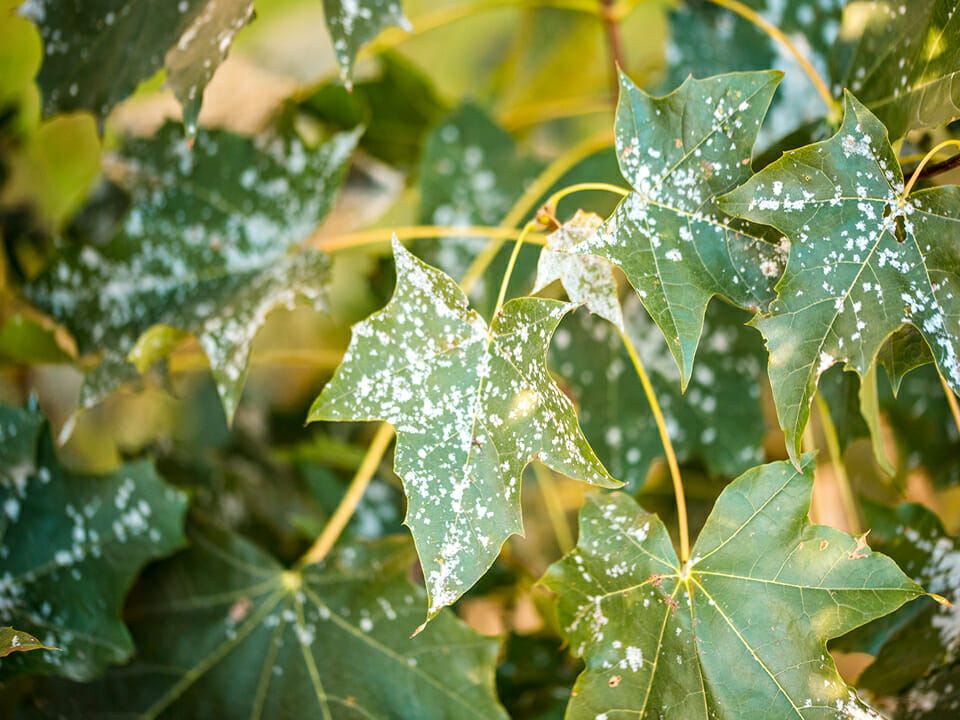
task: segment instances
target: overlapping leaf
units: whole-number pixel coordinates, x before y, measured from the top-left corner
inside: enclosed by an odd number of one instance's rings
[[[680,375],[663,338],[633,297],[624,303],[628,333],[642,360],[660,404],[679,460],[702,459],[710,473],[734,478],[759,462],[765,429],[760,392],[764,353],[760,335],[742,325],[748,317],[725,303],[717,303],[708,310],[698,362],[685,393],[680,392]],[[626,482],[631,492],[641,488],[652,461],[663,456],[663,447],[649,405],[618,332],[611,326],[580,311],[568,318],[557,331],[550,350],[551,365],[565,381],[565,388],[577,404],[579,421],[592,446],[614,476]]]
[[[749,21],[731,11],[704,0],[688,0],[670,12],[670,40],[666,50],[668,70],[662,86],[668,90],[678,86],[689,74],[700,79],[720,72],[764,70],[774,68],[785,72],[782,87],[773,100],[770,111],[759,134],[760,147],[765,147],[797,130],[800,126],[828,115],[829,110],[804,70],[786,47]],[[828,58],[836,40],[845,0],[743,0],[742,4],[755,11],[768,22],[785,34],[823,78],[827,77]]]
[[[386,308],[353,327],[353,339],[341,365],[310,411],[309,420],[384,420],[397,429],[396,472],[403,480],[408,502],[406,522],[412,530],[425,575],[429,599],[429,617],[456,600],[486,572],[509,535],[522,532],[519,486],[522,469],[535,458],[557,471],[605,487],[616,486],[582,436],[571,403],[550,378],[543,359],[553,330],[573,305],[526,297],[508,302],[489,328],[478,314],[467,309],[467,300],[456,284],[443,273],[422,263],[394,240],[397,275],[396,292]]]
[[[832,139],[790,152],[720,201],[727,213],[776,227],[792,241],[787,270],[777,286],[777,299],[756,323],[766,339],[770,353],[769,373],[780,422],[786,433],[789,453],[796,460],[817,381],[824,370],[841,361],[864,377],[868,373],[887,337],[908,323],[920,330],[948,383],[960,393],[960,289],[955,272],[960,262],[960,248],[951,238],[960,219],[960,190],[954,186],[925,189],[903,199],[904,184],[901,170],[883,125],[851,95],[847,94],[843,125]]]
[[[960,15],[954,0],[861,0],[847,4],[831,62],[837,95],[844,88],[850,90],[884,123],[893,139],[899,139],[911,130],[944,125],[960,116]]]
[[[183,106],[184,122],[190,134],[195,133],[203,91],[216,69],[225,58],[236,34],[253,18],[253,0],[171,0],[167,2],[141,2],[129,0],[28,0],[18,7],[20,13],[37,23],[44,41],[44,59],[37,79],[44,96],[43,105],[46,115],[82,109],[91,111],[102,122],[114,105],[131,94],[139,82],[150,77],[163,66],[167,69],[167,82]]]
[[[572,218],[547,237],[547,245],[541,252],[538,264],[537,276],[533,293],[538,292],[554,281],[559,280],[571,301],[578,304],[585,304],[590,311],[608,320],[620,329],[624,328],[623,316],[612,266],[609,262],[600,258],[575,254],[567,252],[577,244],[588,241],[600,228],[604,221],[597,215],[579,210]]]
[[[582,512],[579,547],[551,568],[543,582],[559,596],[559,618],[573,650],[586,658],[587,668],[579,678],[567,714],[568,719],[647,717],[687,719],[723,717],[764,720],[768,718],[877,718],[842,681],[826,648],[826,640],[892,611],[923,592],[887,557],[872,553],[863,542],[831,528],[812,525],[807,518],[812,487],[812,458],[805,458],[803,472],[784,462],[754,468],[725,489],[693,548],[691,561],[681,568],[662,522],[621,493],[589,497]]]
[[[90,375],[84,398],[87,407],[136,373],[125,360],[145,331],[158,324],[195,334],[207,354],[228,419],[232,418],[244,383],[250,346],[266,315],[277,306],[290,306],[299,295],[322,307],[322,292],[330,262],[315,250],[292,255],[287,251],[311,232],[328,211],[342,180],[358,134],[347,132],[312,150],[297,139],[277,140],[260,147],[245,139],[225,132],[201,133],[191,151],[172,125],[166,125],[153,140],[133,141],[127,148],[134,204],[120,227],[105,246],[65,243],[58,260],[28,288],[29,297],[72,330],[82,354],[107,350],[105,365]],[[164,352],[141,347],[131,360],[145,366]]]
[[[717,207],[714,197],[739,185],[751,175],[750,162],[753,142],[781,74],[773,71],[724,75],[701,81],[689,80],[667,98],[651,98],[621,75],[621,94],[616,123],[617,149],[621,170],[635,191],[625,198],[597,236],[575,248],[579,252],[603,256],[622,268],[655,322],[663,332],[681,372],[684,386],[689,380],[708,302],[718,294],[745,308],[764,308],[772,295],[772,283],[781,271],[780,247],[764,242],[764,230],[731,219]]]
[[[407,542],[395,537],[372,545],[348,545],[320,565],[287,572],[273,558],[237,536],[206,525],[191,530],[191,548],[161,566],[141,584],[128,609],[139,654],[131,665],[110,674],[102,681],[81,686],[56,685],[46,691],[41,714],[59,718],[101,717],[114,713],[140,718],[257,717],[267,720],[295,717],[443,720],[447,718],[506,719],[493,693],[493,671],[498,643],[469,629],[447,610],[416,638],[409,637],[420,615],[423,592],[407,578],[413,555]]]
[[[27,652],[41,649],[54,651],[58,649],[46,646],[30,634],[15,629],[11,627],[2,627],[0,630],[0,658],[5,657],[15,652]]]
[[[399,0],[323,0],[327,27],[333,40],[334,51],[341,70],[341,77],[350,88],[354,61],[361,47],[374,38],[384,29],[395,25],[409,31],[413,29],[403,12]]]
[[[866,520],[871,529],[871,543],[895,560],[901,568],[931,593],[937,593],[953,603],[953,608],[925,597],[905,606],[892,615],[855,631],[844,643],[873,654],[875,658],[858,679],[858,685],[878,694],[895,696],[905,692],[920,679],[949,665],[960,657],[960,543],[947,535],[935,514],[920,505],[904,504],[895,509],[870,505],[865,508]]]
[[[97,676],[107,664],[127,661],[133,652],[132,640],[120,617],[124,596],[141,569],[151,560],[168,554],[184,543],[182,527],[187,497],[164,483],[150,464],[144,461],[122,466],[109,475],[93,477],[74,475],[58,464],[49,435],[39,435],[40,419],[36,412],[0,408],[4,452],[0,477],[0,624],[11,624],[35,636],[45,645],[63,649],[14,654],[1,662],[0,679],[25,672],[63,675],[80,681]]]

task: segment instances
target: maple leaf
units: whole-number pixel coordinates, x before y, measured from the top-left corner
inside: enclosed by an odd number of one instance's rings
[[[721,198],[721,206],[731,214],[778,228],[792,241],[787,269],[777,286],[778,295],[768,312],[754,321],[766,339],[770,353],[769,372],[780,423],[785,432],[791,459],[799,456],[801,439],[820,374],[841,360],[863,377],[868,373],[886,339],[906,323],[915,326],[925,338],[945,379],[960,392],[960,286],[956,278],[960,249],[951,239],[960,220],[960,189],[954,186],[930,188],[903,198],[904,178],[883,124],[850,93],[846,93],[844,121],[834,138],[789,152],[738,189]]]
[[[578,244],[586,241],[594,235],[604,223],[598,215],[578,210],[572,218],[547,237],[547,245],[540,253],[534,293],[538,292],[555,280],[560,280],[571,301],[580,304],[585,304],[590,311],[603,317],[623,331],[624,325],[613,268],[609,262],[600,258],[566,252]]]
[[[580,431],[571,402],[550,379],[544,359],[550,337],[559,322],[575,305],[527,297],[508,302],[489,327],[476,312],[468,310],[466,297],[450,277],[418,260],[394,240],[397,280],[395,293],[387,307],[354,327],[352,341],[337,372],[310,409],[309,420],[384,420],[397,430],[396,473],[402,478],[408,501],[406,524],[411,528],[424,571],[429,597],[429,618],[461,596],[489,568],[508,536],[522,532],[519,489],[522,470],[534,458],[559,472],[606,488],[619,485],[604,469]]]
[[[623,269],[651,316],[663,332],[681,372],[684,387],[689,380],[707,306],[713,295],[721,295],[743,308],[763,308],[772,296],[772,282],[782,269],[779,248],[765,241],[765,230],[730,218],[717,207],[714,198],[749,179],[751,152],[761,122],[782,74],[775,71],[726,74],[705,80],[689,80],[665,98],[653,98],[639,89],[623,74],[616,123],[616,145],[621,171],[635,191],[623,200],[598,234],[575,248],[577,252],[604,257]]]
[[[413,555],[408,539],[395,536],[372,543],[349,544],[334,551],[322,564],[289,571],[273,557],[239,536],[212,525],[196,523],[188,532],[192,546],[146,575],[129,604],[139,655],[130,665],[108,672],[104,679],[82,685],[59,682],[44,689],[50,714],[60,719],[117,716],[166,719],[207,717],[213,707],[228,717],[284,720],[291,717],[443,720],[449,718],[507,720],[494,692],[494,668],[499,642],[474,631],[447,610],[427,630],[411,640],[409,630],[423,592],[408,579]]]
[[[812,488],[813,456],[806,456],[801,471],[784,461],[751,469],[724,490],[701,532],[687,564],[680,566],[664,524],[623,493],[591,494],[581,512],[579,546],[550,569],[542,582],[558,595],[560,623],[574,653],[584,656],[587,666],[577,681],[566,717],[570,720],[657,717],[662,720],[728,717],[742,720],[776,718],[877,718],[843,682],[826,647],[826,641],[893,610],[923,593],[889,558],[871,552],[864,541],[831,528],[811,524],[807,518]]]

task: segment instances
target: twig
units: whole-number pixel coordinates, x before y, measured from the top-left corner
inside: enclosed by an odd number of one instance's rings
[[[607,42],[611,57],[611,67],[612,77],[611,92],[614,103],[618,101],[619,91],[619,68],[625,67],[619,24],[614,0],[600,0],[601,14],[606,32]]]

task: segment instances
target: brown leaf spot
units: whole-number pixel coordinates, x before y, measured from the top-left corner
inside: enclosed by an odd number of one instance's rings
[[[829,544],[828,541],[824,540],[820,543],[820,546],[819,548],[821,551],[827,548],[828,544]]]
[[[860,552],[867,548],[866,538],[869,533],[869,529],[866,533],[856,538],[856,546],[848,555],[848,559],[854,560],[855,559],[862,559],[868,557],[868,553]]]
[[[622,679],[622,676],[618,675],[614,675],[609,678],[608,683],[609,687],[613,688],[618,687]]]

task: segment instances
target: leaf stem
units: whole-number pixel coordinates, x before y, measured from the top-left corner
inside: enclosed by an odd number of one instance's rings
[[[670,439],[662,412],[651,383],[641,360],[628,335],[621,329],[621,338],[634,366],[641,383],[658,428],[672,479],[678,514],[680,542],[680,555],[681,563],[685,564],[690,556],[688,523],[686,505],[683,485],[675,453]]]
[[[378,429],[361,463],[344,496],[317,540],[297,563],[296,567],[300,569],[323,560],[332,548],[354,513],[366,489],[374,475],[394,435],[392,427],[383,422]]]
[[[612,131],[606,131],[582,141],[558,157],[542,172],[517,201],[501,222],[502,227],[516,228],[533,208],[539,199],[574,166],[583,159],[613,144],[614,138]],[[503,244],[502,240],[493,239],[474,259],[463,276],[460,285],[465,294],[469,294],[476,283],[499,252]]]
[[[535,225],[537,220],[531,220],[526,225],[517,240],[508,262],[506,270],[502,279],[497,301],[490,320],[491,326],[501,310],[504,303],[509,282],[521,247],[525,238]]]
[[[817,393],[815,397],[821,426],[823,431],[839,491],[841,502],[850,533],[859,536],[863,532],[857,503],[847,474],[839,444],[839,440],[836,428],[830,416],[829,407],[821,394]]]
[[[956,395],[943,376],[940,374],[941,383],[943,387],[955,422],[957,426],[958,432],[960,432],[960,407]]]
[[[737,0],[709,0],[715,4],[732,11],[755,25],[773,39],[783,45],[794,57],[806,73],[830,111],[831,115],[839,116],[840,108],[822,77],[791,40],[778,28],[770,23],[757,12]]]
[[[561,552],[565,554],[572,550],[575,544],[558,495],[553,474],[540,463],[533,463],[533,469],[558,546]]]
[[[346,249],[387,242],[395,235],[401,240],[458,237],[489,237],[505,240],[516,239],[521,231],[513,227],[471,226],[449,226],[415,225],[396,228],[379,228],[325,237],[317,233],[310,237],[302,246],[312,247],[328,253]],[[539,244],[546,244],[546,238],[537,234],[527,240]]]
[[[927,163],[942,149],[949,146],[954,146],[960,148],[960,140],[951,139],[942,142],[937,145],[926,154],[918,166],[914,171],[903,191],[902,198],[906,199],[910,194],[914,185],[920,177]]]

